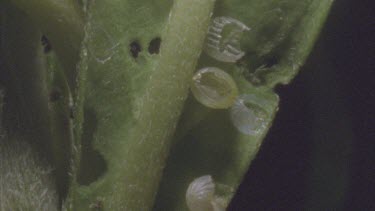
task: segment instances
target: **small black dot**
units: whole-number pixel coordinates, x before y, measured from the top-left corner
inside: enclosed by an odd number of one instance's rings
[[[50,102],[55,102],[59,100],[62,96],[60,92],[61,91],[55,90],[54,90],[50,92],[49,97]]]
[[[156,38],[155,38],[151,40],[148,48],[148,52],[151,54],[158,54],[160,50],[161,40],[162,39],[158,37]]]
[[[49,40],[48,39],[44,34],[41,38],[41,42],[44,48],[44,53],[49,53],[52,49],[52,47]]]
[[[133,58],[137,58],[139,53],[142,50],[140,45],[138,41],[133,41],[130,45],[130,51],[131,53]]]

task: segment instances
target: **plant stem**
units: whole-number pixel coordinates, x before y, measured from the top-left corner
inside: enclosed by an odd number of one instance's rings
[[[82,210],[99,203],[108,210],[151,210],[171,143],[171,139],[173,135],[185,101],[188,95],[189,85],[200,54],[214,5],[214,0],[175,0],[166,27],[165,34],[162,35],[163,41],[160,52],[155,61],[155,65],[150,71],[145,84],[145,89],[135,97],[134,123],[128,128],[124,130],[124,125],[128,124],[132,117],[127,116],[122,123],[116,121],[114,116],[112,120],[102,115],[101,111],[109,102],[102,100],[98,106],[99,97],[107,97],[107,93],[103,95],[103,90],[108,90],[108,88],[101,89],[100,84],[89,80],[95,72],[89,64],[87,82],[82,87],[92,87],[84,91],[85,107],[91,108],[96,115],[98,128],[95,132],[95,148],[103,155],[108,167],[107,171],[98,181],[87,186],[73,186],[70,197],[73,201],[68,206],[75,210]],[[123,110],[124,104],[111,105],[111,111],[115,113],[119,106]],[[118,125],[114,128],[106,128],[110,121]],[[124,86],[124,81],[119,81],[118,87]],[[114,74],[114,72],[106,71],[105,74]],[[110,64],[114,59],[102,66]],[[116,112],[117,116],[122,115]],[[102,122],[107,118],[106,123]]]

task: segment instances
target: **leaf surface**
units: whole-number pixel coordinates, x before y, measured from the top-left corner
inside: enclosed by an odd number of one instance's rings
[[[107,209],[150,210],[159,187],[154,210],[186,210],[185,192],[189,183],[195,178],[209,173],[221,187],[225,187],[222,194],[227,205],[256,154],[278,108],[278,96],[272,91],[276,84],[287,84],[295,75],[308,55],[333,1],[305,0],[276,1],[246,0],[218,0],[214,3],[210,0],[174,1],[170,0],[156,1],[84,1],[87,20],[79,70],[77,90],[72,90],[76,95],[74,131],[75,135],[73,181],[67,206],[75,210],[102,207]],[[263,119],[265,127],[255,135],[244,135],[233,126],[227,110],[211,110],[202,106],[188,95],[190,79],[195,70],[210,66],[218,67],[233,75],[241,94],[254,96],[265,115]],[[240,44],[246,55],[236,63],[230,64],[217,61],[201,52],[210,16],[214,17],[223,16],[235,18],[252,29],[244,34]],[[67,75],[71,85],[75,76]],[[160,189],[159,183],[163,173]]]
[[[171,150],[155,206],[155,210],[187,210],[185,199],[185,193],[190,182],[196,178],[207,174],[212,175],[218,186],[225,187],[224,191],[218,188],[219,193],[228,203],[239,185],[251,162],[256,155],[278,109],[278,97],[273,91],[273,87],[278,84],[286,84],[293,78],[307,57],[318,34],[333,1],[267,1],[255,0],[249,1],[237,0],[217,1],[214,16],[226,16],[236,18],[252,29],[243,36],[241,47],[247,54],[236,64],[225,64],[214,60],[205,55],[200,58],[199,67],[214,66],[223,68],[233,75],[239,87],[241,94],[249,94],[257,96],[266,102],[263,108],[267,113],[266,123],[267,127],[257,135],[253,136],[242,134],[234,128],[229,117],[229,111],[211,111],[201,106],[191,97],[186,106],[175,135],[175,144]]]

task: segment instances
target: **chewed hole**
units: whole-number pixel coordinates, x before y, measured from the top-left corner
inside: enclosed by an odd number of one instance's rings
[[[151,40],[148,48],[148,52],[151,54],[158,54],[160,51],[161,39],[162,38],[159,37],[155,38]]]
[[[80,185],[89,185],[94,182],[102,176],[107,170],[107,165],[103,157],[93,146],[94,133],[96,132],[98,123],[97,118],[94,111],[90,109],[86,108],[84,111],[84,118],[82,140],[82,149],[80,165],[79,174],[78,172],[77,180]]]
[[[44,35],[42,35],[41,40],[41,42],[44,48],[44,53],[49,53],[52,49],[51,43],[50,42],[48,38]]]
[[[141,46],[138,41],[134,41],[129,45],[130,49],[130,52],[133,58],[137,58],[139,54],[142,50]]]

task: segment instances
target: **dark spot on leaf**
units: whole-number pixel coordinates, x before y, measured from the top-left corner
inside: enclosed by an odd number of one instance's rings
[[[103,157],[93,146],[94,135],[97,130],[97,125],[98,123],[96,115],[94,110],[85,107],[84,112],[83,130],[82,139],[82,147],[80,164],[80,168],[78,173],[77,180],[80,185],[89,185],[94,182],[107,171],[107,165]]]
[[[138,41],[133,41],[130,45],[130,52],[133,58],[137,58],[139,53],[142,51],[140,50],[142,50],[140,45]]]
[[[55,102],[59,100],[60,98],[61,100],[62,95],[60,91],[58,90],[52,90],[49,94],[49,101],[51,102]]]
[[[52,49],[51,43],[50,42],[46,36],[44,34],[41,38],[41,42],[44,48],[44,53],[49,53]]]
[[[158,37],[156,38],[155,38],[151,40],[148,48],[148,52],[151,54],[158,54],[160,50],[161,40],[162,39]]]

